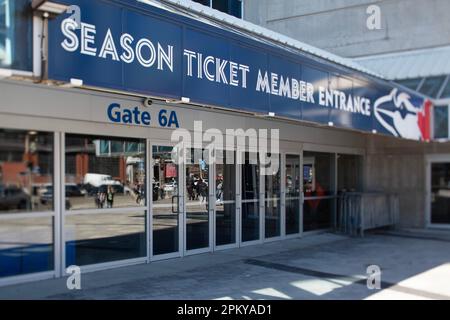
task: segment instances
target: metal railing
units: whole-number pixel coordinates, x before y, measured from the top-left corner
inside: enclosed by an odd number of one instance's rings
[[[399,219],[399,199],[397,194],[374,193],[344,192],[338,196],[337,217],[336,231],[353,236],[364,236],[364,231],[382,227],[395,227]]]

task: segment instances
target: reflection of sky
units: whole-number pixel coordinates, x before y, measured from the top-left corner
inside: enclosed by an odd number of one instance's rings
[[[0,62],[4,64],[4,62],[5,64],[7,59],[6,46],[6,37],[1,34],[1,31],[0,33]]]
[[[328,88],[328,79],[319,79],[311,83],[313,84],[315,93],[317,93],[318,89],[320,86],[323,87]]]
[[[9,18],[5,13],[8,9],[7,10],[8,3],[9,1],[4,0],[0,0],[0,61],[2,64],[6,64],[10,59],[8,58],[7,45],[7,40],[6,33],[8,28],[10,24]]]

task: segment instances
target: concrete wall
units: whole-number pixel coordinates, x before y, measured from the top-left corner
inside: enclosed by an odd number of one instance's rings
[[[366,191],[380,191],[399,194],[400,204],[400,225],[407,228],[416,227],[421,228],[426,226],[426,212],[428,204],[426,198],[427,193],[426,160],[426,155],[435,154],[450,154],[450,143],[424,143],[380,136],[367,136],[366,160],[364,164],[365,176],[364,186]]]
[[[312,1],[307,0],[244,0],[244,18],[249,21],[342,56],[351,57],[446,45],[450,44],[450,20],[447,15],[450,10],[450,1],[446,0],[319,0]],[[379,6],[381,10],[382,29],[370,31],[366,25],[367,18],[366,9],[371,3]]]
[[[367,139],[367,146],[365,166],[365,191],[379,191],[398,194],[400,202],[400,223],[402,227],[425,227],[425,172],[424,153],[422,144],[410,141],[406,141],[384,137],[376,137],[374,136]]]

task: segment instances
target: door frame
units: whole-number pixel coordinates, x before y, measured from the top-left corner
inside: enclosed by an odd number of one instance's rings
[[[431,223],[432,208],[431,197],[432,196],[431,189],[431,177],[432,179],[431,167],[433,163],[450,163],[450,154],[434,154],[430,155],[425,155],[425,184],[426,188],[425,193],[425,228],[444,229],[450,229],[450,224],[441,224]]]

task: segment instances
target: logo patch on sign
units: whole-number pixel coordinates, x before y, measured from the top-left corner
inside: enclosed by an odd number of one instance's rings
[[[411,101],[410,95],[404,92],[398,93],[398,89],[394,88],[388,95],[381,97],[374,102],[374,113],[377,120],[382,126],[394,136],[408,139],[421,140],[429,140],[430,136],[429,127],[429,102],[427,101],[417,108]]]

